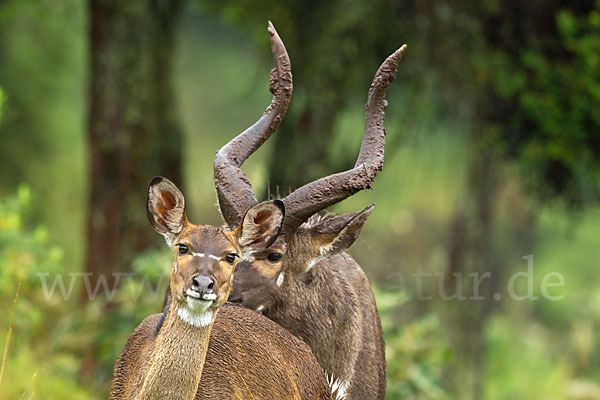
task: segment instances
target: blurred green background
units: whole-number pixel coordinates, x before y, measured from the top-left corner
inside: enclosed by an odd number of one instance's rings
[[[268,72],[272,66],[266,22],[272,20],[288,48],[296,87],[290,109],[279,131],[244,166],[259,197],[282,194],[318,177],[352,167],[360,145],[366,92],[379,63],[405,42],[409,45],[392,88],[388,92],[386,162],[371,191],[362,192],[334,207],[335,212],[354,212],[375,201],[377,206],[351,251],[373,283],[386,337],[389,399],[600,399],[600,206],[600,1],[500,1],[297,0],[285,2],[170,0],[4,0],[0,5],[0,302],[1,399],[106,399],[114,362],[133,329],[147,315],[160,311],[170,264],[170,253],[145,220],[145,195],[148,182],[155,174],[172,178],[185,192],[191,221],[221,225],[211,176],[215,151],[258,118],[269,103]],[[93,289],[100,274],[136,272],[136,279],[122,279],[113,295],[86,296],[84,273]],[[63,276],[65,286],[48,295],[56,276]],[[471,278],[486,276],[476,292]],[[544,282],[560,283],[544,292]]]

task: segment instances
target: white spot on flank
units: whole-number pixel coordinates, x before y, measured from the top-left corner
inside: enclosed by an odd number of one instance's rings
[[[265,308],[264,305],[261,305],[256,308],[256,312],[262,312],[264,309]]]
[[[284,280],[284,274],[285,273],[281,272],[278,277],[276,283],[279,288],[282,284]]]
[[[334,400],[342,400],[346,399],[349,383],[343,381],[339,379],[335,379],[333,375],[326,374],[327,380],[331,390]]]

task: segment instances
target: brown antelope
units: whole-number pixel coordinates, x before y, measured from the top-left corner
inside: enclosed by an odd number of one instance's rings
[[[337,216],[330,214],[319,216],[315,214],[361,190],[370,188],[378,171],[382,170],[384,151],[384,110],[387,104],[385,97],[387,89],[395,78],[396,69],[406,47],[404,45],[384,61],[376,73],[368,95],[364,135],[358,159],[353,169],[319,179],[296,190],[283,199],[286,210],[283,233],[269,249],[250,253],[238,264],[234,279],[234,288],[229,300],[259,312],[274,320],[307,344],[327,374],[330,383],[338,392],[340,397],[351,399],[384,399],[386,385],[384,340],[374,297],[368,279],[358,264],[345,252],[356,239],[374,206],[370,205],[360,212]],[[271,76],[270,90],[275,96],[263,115],[256,123],[220,149],[215,158],[214,176],[221,213],[230,228],[239,225],[246,210],[257,203],[248,178],[240,168],[243,162],[270,137],[287,111],[292,92],[292,77],[289,58],[282,44],[273,48],[276,67]]]
[[[116,364],[109,399],[332,399],[331,391],[323,371],[307,346],[274,322],[250,310],[235,306],[223,306],[231,290],[233,273],[239,258],[250,252],[265,251],[278,235],[284,218],[283,204],[279,201],[263,202],[249,209],[239,226],[233,230],[189,223],[186,217],[184,196],[169,180],[158,177],[151,182],[148,195],[147,208],[148,217],[155,230],[164,235],[175,254],[170,284],[170,303],[164,313],[150,316],[139,325],[130,337]]]
[[[252,207],[235,230],[192,224],[186,218],[184,196],[174,184],[163,178],[157,177],[150,183],[147,206],[148,218],[155,230],[164,235],[175,254],[170,285],[171,292],[170,303],[164,313],[150,316],[139,325],[130,337],[116,364],[109,399],[331,399],[331,391],[323,371],[307,346],[274,322],[252,311],[239,307],[228,305],[221,307],[231,292],[233,272],[239,259],[250,252],[265,251],[279,234],[284,217],[283,204],[279,201],[267,201]]]

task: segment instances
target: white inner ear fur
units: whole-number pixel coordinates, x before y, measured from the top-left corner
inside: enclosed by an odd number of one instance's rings
[[[242,232],[238,243],[242,246],[247,246],[255,242],[264,241],[265,237],[269,237],[275,235],[282,223],[283,215],[277,206],[270,204],[266,204],[268,205],[256,206],[248,210],[246,217],[244,219],[242,227]],[[261,225],[254,222],[257,215],[262,212],[271,212],[271,214]],[[265,228],[263,233],[261,234],[261,228]]]
[[[155,229],[160,230],[169,246],[172,246],[173,237],[182,231],[183,216],[185,213],[185,200],[181,192],[171,183],[164,182],[150,188],[149,195],[149,208],[154,220]],[[161,214],[156,206],[160,204],[166,207],[162,194],[167,193],[173,196],[175,203],[172,207],[164,210]],[[166,232],[161,231],[165,228]],[[163,223],[159,222],[161,219]],[[162,228],[158,229],[157,226]]]

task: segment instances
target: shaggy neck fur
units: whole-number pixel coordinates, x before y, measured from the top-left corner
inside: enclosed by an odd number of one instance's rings
[[[201,317],[203,323],[193,324],[185,321],[179,314],[185,306],[174,301],[173,299],[161,328],[157,335],[148,370],[141,390],[137,398],[146,400],[155,399],[177,399],[186,400],[193,399],[197,392],[206,356],[210,334],[215,318],[206,321]],[[214,312],[209,313],[214,316]]]

